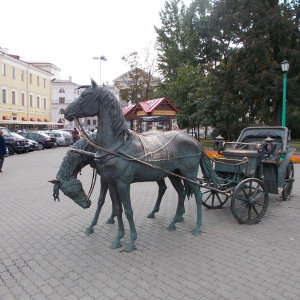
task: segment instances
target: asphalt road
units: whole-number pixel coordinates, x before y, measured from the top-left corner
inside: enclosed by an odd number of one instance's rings
[[[131,195],[135,223],[138,235],[135,252],[127,253],[122,251],[129,240],[129,230],[127,221],[124,216],[126,233],[121,248],[113,250],[109,248],[117,233],[117,225],[105,224],[111,212],[111,203],[108,195],[93,235],[88,236],[83,233],[91,221],[96,208],[100,187],[99,178],[91,199],[93,203],[89,209],[84,210],[61,193],[61,202],[53,202],[52,185],[47,181],[54,178],[68,148],[59,148],[6,157],[0,179],[1,184],[0,233],[0,299],[116,299],[274,299],[300,299],[300,186],[298,182],[300,175],[300,165],[295,165],[296,180],[292,198],[285,203],[279,195],[270,195],[270,201],[266,216],[256,225],[239,225],[232,215],[229,202],[221,210],[210,210],[203,208],[202,235],[194,237],[192,233],[196,222],[196,207],[194,197],[186,201],[186,211],[183,222],[178,224],[176,231],[169,232],[166,228],[173,218],[176,209],[177,195],[167,179],[168,188],[162,202],[161,209],[154,219],[145,218],[154,205],[157,193],[157,183],[140,183],[131,185]],[[86,167],[79,177],[88,192],[92,176],[91,168]]]

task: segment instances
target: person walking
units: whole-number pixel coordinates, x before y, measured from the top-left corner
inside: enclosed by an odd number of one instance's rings
[[[78,141],[80,136],[79,137],[79,132],[75,127],[73,131],[72,130],[72,134],[73,144],[74,144]]]
[[[4,131],[0,130],[0,172],[2,172],[3,162],[4,164],[4,158],[7,153],[6,150],[6,146],[5,139],[3,137],[3,132]]]

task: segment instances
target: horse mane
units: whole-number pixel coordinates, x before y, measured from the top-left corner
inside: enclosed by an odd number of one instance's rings
[[[58,172],[57,177],[64,180],[71,177],[72,176],[77,175],[83,167],[93,162],[93,158],[89,156],[83,155],[69,151],[68,150],[64,157]],[[96,152],[96,149],[91,145],[83,138],[82,138],[72,146],[72,148],[77,149],[84,150],[90,152]],[[93,133],[90,137],[95,143],[96,141],[96,133]]]
[[[96,95],[97,99],[101,100],[102,101],[102,105],[106,108],[108,112],[111,117],[111,128],[112,128],[116,138],[121,134],[125,135],[124,136],[124,142],[131,134],[130,130],[128,128],[123,112],[119,103],[115,96],[110,91],[103,87],[97,87],[96,89],[97,93]]]

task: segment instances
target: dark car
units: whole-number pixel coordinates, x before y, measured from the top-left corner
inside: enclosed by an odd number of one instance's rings
[[[31,152],[37,150],[39,150],[39,146],[38,142],[37,142],[34,140],[27,139],[21,135],[17,133],[13,132],[11,132],[11,136],[12,135],[20,139],[27,140],[28,140],[29,147],[28,151]]]
[[[28,132],[30,133],[20,133],[23,137],[37,141],[39,145],[39,149],[42,150],[45,148],[49,149],[57,146],[56,138],[55,137],[51,137],[46,134],[42,133],[32,132]]]
[[[6,128],[4,127],[0,127],[0,131],[1,129],[3,132],[3,136],[5,140],[6,146],[7,146],[9,155],[13,155],[15,153],[19,153],[17,154],[23,153],[29,150],[29,141],[26,139],[22,139],[18,137],[13,136],[10,131]]]

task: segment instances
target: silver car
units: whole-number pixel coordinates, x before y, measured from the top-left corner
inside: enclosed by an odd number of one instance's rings
[[[56,143],[57,141],[58,146],[68,146],[72,144],[72,136],[67,132],[66,131],[52,130],[50,134],[51,134],[51,136],[56,138]]]

